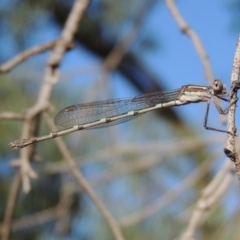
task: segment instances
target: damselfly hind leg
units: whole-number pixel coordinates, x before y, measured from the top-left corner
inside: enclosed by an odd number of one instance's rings
[[[208,125],[208,118],[210,103],[208,100],[207,105],[204,121],[204,127],[205,129],[214,131],[226,133],[230,134],[234,136],[236,136],[236,130],[233,135],[230,131],[229,133],[229,131],[216,128],[208,126],[207,123]]]

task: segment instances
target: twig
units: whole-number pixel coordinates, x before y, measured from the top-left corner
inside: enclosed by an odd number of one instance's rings
[[[55,40],[41,45],[35,46],[17,55],[13,58],[0,66],[0,73],[6,73],[10,71],[13,68],[22,62],[26,60],[34,55],[41,53],[50,49],[54,47],[57,42],[57,40]],[[68,47],[68,49],[69,49],[73,48],[73,44],[71,42]]]
[[[66,184],[65,185],[65,180],[62,184],[61,194],[59,202],[57,208],[57,214],[55,228],[54,232],[59,236],[65,236],[68,232],[70,225],[71,222],[70,219],[71,208],[73,204],[74,200],[75,191],[74,191],[73,187]]]
[[[200,199],[198,201],[190,219],[188,225],[186,229],[183,233],[180,239],[183,240],[190,240],[194,239],[194,235],[196,231],[197,228],[201,222],[205,212],[216,205],[220,200],[224,194],[228,189],[230,184],[231,184],[234,174],[233,164],[229,161],[227,161],[223,167],[215,177],[218,181],[212,180],[212,182],[202,191],[202,195]],[[213,189],[210,193],[209,189]]]
[[[19,54],[7,62],[1,65],[0,68],[0,73],[6,73],[10,71],[13,68],[25,60],[31,57],[32,56],[48,50],[52,48],[56,43],[58,41],[54,40],[56,41],[51,41],[51,42],[36,46],[33,47]]]
[[[0,119],[4,119],[15,120],[24,120],[25,118],[24,114],[15,113],[11,112],[2,112],[4,113],[0,113]]]
[[[55,220],[57,216],[58,206],[50,208],[49,208],[39,212],[26,216],[15,219],[12,221],[12,225],[11,229],[12,231],[16,231],[28,229],[32,227],[38,226],[47,222]],[[0,228],[1,231],[3,231],[3,225],[1,225]]]
[[[22,138],[28,138],[36,135],[36,130],[39,122],[38,119],[40,113],[47,109],[49,105],[49,101],[54,84],[59,80],[58,71],[57,66],[60,64],[64,54],[68,47],[72,42],[80,20],[89,4],[90,0],[76,0],[73,6],[63,30],[61,36],[57,41],[49,58],[48,63],[46,70],[42,87],[38,96],[38,99],[35,105],[26,112],[26,121],[25,121],[22,133]],[[33,146],[31,146],[22,150],[20,159],[14,162],[14,165],[20,167],[23,180],[23,188],[25,192],[29,192],[31,187],[30,184],[30,178],[36,178],[37,175],[32,168],[30,164],[30,159],[33,153]]]
[[[61,138],[56,138],[54,139],[59,149],[59,150],[63,156],[65,161],[67,162],[71,172],[76,179],[81,188],[84,190],[93,201],[96,205],[103,216],[107,222],[117,240],[124,240],[124,238],[120,228],[115,219],[104,205],[103,203],[98,197],[95,193],[91,186],[89,185],[87,181],[78,169],[76,164],[74,160],[72,158],[68,149],[65,144]],[[56,128],[53,122],[50,118],[47,113],[43,114],[47,124],[51,130],[52,131],[56,131]]]
[[[228,114],[228,131],[232,133],[233,134],[228,134],[226,145],[224,149],[226,156],[230,158],[234,163],[236,168],[236,172],[238,177],[239,189],[240,187],[240,164],[239,157],[236,151],[236,146],[235,139],[234,135],[236,134],[235,117],[236,105],[238,99],[237,96],[237,91],[239,88],[240,84],[239,80],[240,66],[240,37],[239,37],[234,58],[232,71],[231,78],[231,90],[232,90],[230,94],[230,102],[229,104],[230,106]]]
[[[15,177],[13,181],[13,182],[10,193],[8,199],[4,220],[1,231],[2,233],[2,240],[8,240],[10,235],[11,226],[12,220],[13,215],[17,200],[17,199],[21,185],[21,176],[20,172],[18,172]]]
[[[209,81],[209,84],[212,84],[213,80],[214,79],[209,60],[208,56],[200,39],[196,33],[196,32],[191,29],[187,24],[183,17],[181,15],[176,6],[174,2],[174,0],[165,0],[165,2],[170,11],[172,15],[182,32],[189,36],[189,37],[192,41],[201,60],[205,74],[206,79]]]

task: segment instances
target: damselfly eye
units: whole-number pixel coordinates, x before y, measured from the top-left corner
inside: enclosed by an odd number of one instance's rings
[[[215,93],[219,94],[222,93],[220,94],[224,94],[226,93],[226,89],[221,80],[215,79],[217,80],[214,80],[213,86],[212,86]]]

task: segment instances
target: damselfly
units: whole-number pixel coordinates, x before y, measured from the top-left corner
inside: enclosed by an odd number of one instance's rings
[[[80,130],[87,129],[93,129],[111,126],[117,124],[128,121],[145,113],[151,111],[162,108],[184,105],[192,103],[207,102],[207,106],[204,121],[204,127],[207,129],[222,132],[227,132],[227,131],[207,126],[208,114],[211,99],[220,114],[228,114],[228,107],[224,111],[218,103],[217,98],[228,102],[226,88],[220,80],[214,80],[213,86],[187,85],[183,86],[179,89],[171,91],[162,91],[149,93],[132,98],[107,100],[69,106],[60,111],[55,118],[55,123],[61,130],[56,132],[52,132],[48,135],[26,139],[15,140],[9,144],[14,149],[19,149],[31,144],[57,137]]]

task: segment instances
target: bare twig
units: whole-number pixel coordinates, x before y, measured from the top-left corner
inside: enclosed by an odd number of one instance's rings
[[[73,6],[69,16],[62,32],[60,39],[58,40],[53,52],[50,57],[48,61],[48,67],[49,65],[52,69],[53,68],[59,65],[62,59],[65,52],[68,48],[68,46],[72,43],[73,39],[74,36],[77,30],[80,19],[82,19],[84,13],[88,6],[90,2],[90,0],[76,0]]]
[[[63,156],[65,161],[67,162],[71,172],[76,179],[81,188],[84,190],[93,201],[96,205],[109,225],[109,226],[113,232],[114,235],[117,240],[124,240],[124,238],[120,228],[115,219],[108,210],[103,203],[98,197],[95,193],[91,186],[89,185],[87,181],[78,169],[76,164],[74,160],[72,158],[69,151],[61,138],[56,138],[54,139],[59,149],[59,150]],[[45,112],[44,117],[51,131],[56,131],[56,128],[51,118]]]
[[[12,220],[13,215],[16,204],[17,199],[21,185],[21,176],[20,172],[16,174],[14,180],[13,178],[13,183],[11,189],[11,191],[9,195],[4,219],[3,224],[1,230],[2,236],[2,240],[8,240],[10,235],[11,226]]]
[[[55,45],[57,41],[56,40],[48,43],[46,43],[41,45],[35,46],[25,51],[20,54],[19,54],[12,59],[5,63],[0,66],[0,73],[6,73],[10,71],[13,68],[22,62],[36,54],[46,51],[50,49]]]
[[[4,113],[0,113],[0,119],[4,119],[15,120],[24,120],[25,118],[24,114],[15,113],[11,112],[2,112]]]
[[[56,216],[57,218],[58,205],[57,207],[49,208],[39,212],[32,214],[28,216],[21,217],[17,219],[14,219],[12,222],[11,230],[14,231],[22,230],[37,226],[45,223],[51,221],[55,220]],[[4,226],[2,224],[0,227],[1,232],[2,231],[3,231]]]
[[[214,207],[221,199],[224,194],[228,189],[230,184],[231,184],[234,174],[234,170],[233,165],[230,161],[227,161],[223,167],[215,177],[213,181],[202,191],[202,195],[200,199],[199,199],[193,212],[187,227],[180,239],[183,240],[190,240],[194,239],[194,235],[197,228],[201,222],[205,212]]]
[[[233,63],[233,65],[231,77],[231,88],[232,90],[230,94],[230,106],[228,114],[228,131],[232,133],[233,134],[228,134],[226,145],[224,149],[226,156],[230,158],[234,163],[236,168],[236,172],[238,177],[239,187],[240,189],[240,164],[239,157],[236,151],[236,146],[235,139],[234,135],[236,134],[235,117],[236,105],[238,99],[237,96],[237,91],[239,88],[239,84],[240,62],[240,37],[239,37]]]
[[[57,40],[55,40],[41,45],[35,46],[19,54],[7,62],[1,65],[0,66],[0,73],[6,73],[10,71],[13,68],[22,62],[26,60],[34,55],[41,53],[50,49],[54,47],[57,42]],[[68,47],[68,49],[69,49],[73,48],[73,44],[71,42]]]
[[[38,124],[38,118],[40,113],[48,108],[49,104],[49,100],[54,85],[58,80],[58,72],[57,67],[60,63],[62,59],[63,55],[73,40],[74,35],[77,29],[79,22],[83,15],[90,1],[91,0],[76,0],[73,6],[69,16],[62,32],[61,37],[57,41],[49,58],[48,65],[45,72],[43,84],[39,94],[38,99],[35,105],[26,112],[26,120],[23,127],[22,138],[28,138],[32,136],[36,135],[36,131]],[[33,152],[33,146],[22,150],[20,160],[15,161],[14,165],[20,167],[23,180],[23,187],[25,192],[30,191],[30,178],[36,178],[37,175],[32,168],[29,160]]]
[[[0,73],[6,73],[10,71],[13,68],[22,62],[31,57],[34,55],[35,55],[48,50],[52,48],[56,43],[58,41],[54,40],[56,41],[51,41],[51,42],[36,46],[33,47],[19,54],[12,59],[5,63],[0,66]]]
[[[205,74],[206,79],[209,81],[209,84],[213,84],[212,83],[214,79],[209,60],[208,56],[200,39],[196,33],[196,32],[191,29],[181,15],[176,6],[174,2],[174,0],[165,0],[165,2],[170,11],[172,15],[182,32],[189,36],[190,40],[191,39],[202,62],[203,67]]]
[[[61,195],[57,208],[57,214],[55,228],[54,232],[59,236],[65,236],[68,232],[70,223],[70,218],[71,208],[73,204],[74,200],[75,191],[74,191],[73,187],[68,185],[63,182],[61,191]]]

